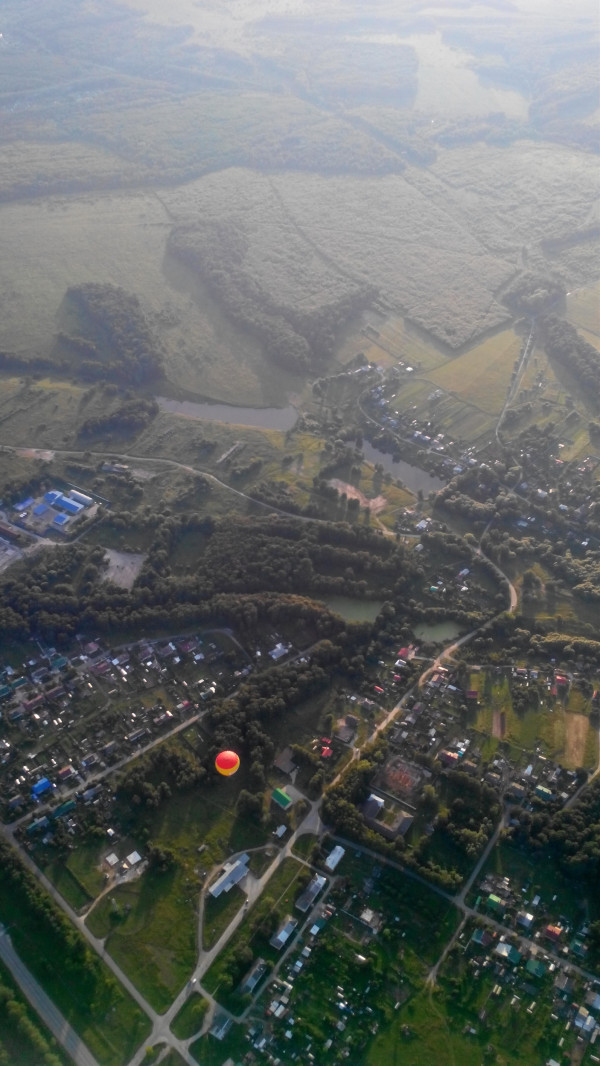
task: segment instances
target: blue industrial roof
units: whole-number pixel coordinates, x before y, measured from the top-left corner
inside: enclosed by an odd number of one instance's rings
[[[45,493],[44,498],[48,503],[53,504],[61,495],[60,491],[56,490],[52,490]]]
[[[18,512],[22,511],[30,507],[34,502],[34,498],[28,498],[13,505],[13,509]]]
[[[43,503],[40,503],[33,508],[33,514],[37,516],[43,515],[48,509],[47,505]]]
[[[54,523],[60,526],[64,526],[69,520],[69,516],[64,514],[57,514],[54,519]]]
[[[56,506],[65,510],[72,514],[78,514],[83,509],[83,505],[62,495],[56,500]]]

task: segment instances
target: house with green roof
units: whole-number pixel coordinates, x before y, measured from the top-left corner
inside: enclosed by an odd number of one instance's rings
[[[287,794],[284,788],[279,787],[274,789],[271,794],[271,800],[282,809],[285,810],[289,809],[293,802],[292,798]]]
[[[530,958],[526,965],[526,971],[532,976],[538,978],[544,977],[546,972],[546,966],[539,959]]]
[[[498,914],[504,914],[505,908],[503,901],[495,894],[491,893],[488,897],[486,903],[488,908]]]
[[[500,956],[503,959],[515,965],[519,964],[521,960],[521,953],[516,948],[503,941],[497,944],[494,950],[496,955]]]

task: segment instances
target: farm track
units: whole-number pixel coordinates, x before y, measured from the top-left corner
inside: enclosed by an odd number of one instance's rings
[[[497,442],[501,447],[503,446],[500,434],[500,430],[507,411],[513,401],[518,393],[523,376],[528,366],[530,358],[535,346],[535,319],[533,319],[531,324],[530,331],[523,353],[520,358],[516,374],[515,379],[510,388],[504,404],[497,421],[495,429],[495,434]]]

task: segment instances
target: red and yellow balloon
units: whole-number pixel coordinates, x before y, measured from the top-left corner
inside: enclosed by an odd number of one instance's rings
[[[220,752],[217,756],[215,762],[215,767],[218,773],[224,776],[230,776],[236,773],[240,765],[240,760],[238,754],[230,750],[226,750]]]

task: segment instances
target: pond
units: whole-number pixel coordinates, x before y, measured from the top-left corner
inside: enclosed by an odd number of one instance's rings
[[[460,636],[461,629],[457,623],[450,620],[448,621],[429,624],[424,622],[417,624],[414,628],[415,637],[421,640],[433,643],[439,643],[444,644],[449,643]]]
[[[162,397],[155,397],[161,410],[192,419],[216,421],[226,424],[247,426],[284,431],[293,428],[298,417],[296,409],[290,405],[284,408],[253,408],[213,403],[197,403],[189,401],[178,401]]]
[[[322,600],[328,607],[347,621],[364,621],[373,622],[379,613],[384,601],[372,600],[363,600],[352,597],[340,596],[332,596]]]
[[[417,92],[413,107],[420,112],[445,115],[486,114],[500,112],[517,119],[526,119],[528,114],[528,102],[521,92],[485,84],[469,66],[472,57],[469,53],[446,43],[439,31],[434,33],[421,33],[402,36],[391,34],[372,34],[361,37],[363,41],[379,44],[412,46],[418,58]]]
[[[445,486],[445,482],[419,467],[402,460],[394,460],[391,454],[380,451],[366,440],[361,447],[365,458],[370,463],[380,463],[384,469],[398,479],[411,491],[416,493],[420,490],[426,495],[431,492],[437,492]]]

